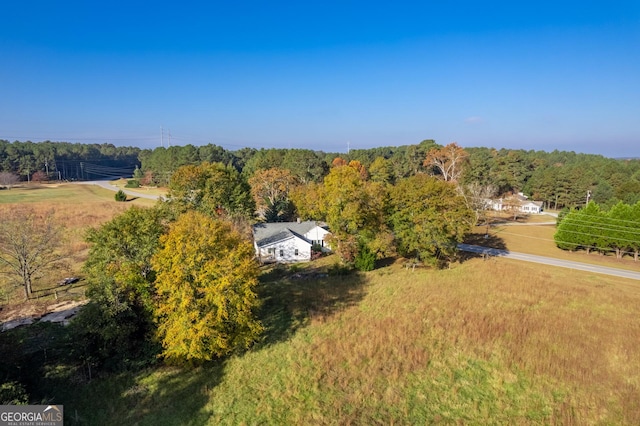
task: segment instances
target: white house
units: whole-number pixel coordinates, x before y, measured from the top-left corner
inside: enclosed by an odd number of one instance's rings
[[[520,192],[519,194],[496,200],[489,200],[487,204],[491,205],[492,209],[498,211],[509,210],[513,211],[514,210],[524,213],[541,213],[542,211],[543,202],[539,201],[530,201],[527,196]]]
[[[520,205],[520,211],[524,213],[541,213],[542,209],[542,202],[530,201],[526,201]]]
[[[303,222],[292,222],[260,223],[253,226],[254,245],[258,259],[262,262],[281,262],[285,263],[311,260],[311,249],[314,244],[321,247],[323,251],[330,251],[324,239],[329,232],[324,225],[314,221],[305,221]]]

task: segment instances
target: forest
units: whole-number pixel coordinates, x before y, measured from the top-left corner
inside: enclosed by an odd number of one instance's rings
[[[216,145],[159,148],[148,150],[99,145],[4,143],[0,177],[36,181],[110,178],[124,175],[140,185],[167,187],[167,196],[151,207],[132,207],[85,232],[87,252],[82,271],[87,303],[67,329],[42,329],[42,333],[53,333],[54,344],[32,349],[14,344],[21,339],[21,331],[0,336],[0,350],[8,361],[0,370],[0,396],[2,402],[25,403],[40,395],[39,383],[53,384],[42,371],[57,362],[61,384],[53,383],[54,395],[70,380],[117,379],[118,375],[178,366],[186,371],[207,366],[217,368],[263,343],[274,330],[269,321],[270,308],[291,320],[298,310],[289,311],[300,290],[277,306],[265,283],[273,283],[270,272],[257,263],[251,240],[251,225],[257,221],[323,220],[332,232],[328,242],[335,253],[333,265],[323,266],[322,279],[339,286],[364,277],[354,270],[366,272],[394,260],[436,271],[461,259],[456,247],[486,215],[486,199],[523,192],[552,209],[566,209],[560,214],[556,243],[559,249],[613,251],[620,257],[629,252],[638,260],[637,234],[628,226],[640,212],[640,163],[636,160],[619,160],[591,155],[562,152],[548,153],[461,147],[454,143],[444,146],[427,139],[415,145],[331,153],[299,149],[247,149],[228,151]],[[41,276],[56,265],[62,227],[48,211],[40,217],[17,207],[0,222],[0,266],[14,276],[17,287],[24,287],[24,300],[29,303],[34,293],[31,277]],[[300,312],[319,312],[314,304]],[[26,366],[39,365],[32,373]],[[25,250],[27,240],[35,242]],[[296,272],[295,264],[286,271]],[[311,301],[332,299],[324,296]]]
[[[432,140],[426,140],[414,145],[380,147],[354,150],[344,153],[326,153],[319,150],[301,149],[264,149],[244,148],[233,151],[212,144],[200,146],[187,145],[144,149],[132,147],[117,147],[111,144],[81,144],[62,142],[11,142],[0,139],[0,173],[9,173],[21,180],[90,180],[131,176],[137,167],[144,176],[148,184],[167,186],[172,173],[181,166],[198,164],[205,162],[231,165],[248,179],[257,171],[276,167],[290,170],[302,183],[319,182],[328,174],[333,161],[337,156],[348,162],[354,160],[360,162],[372,176],[391,182],[430,170],[423,164],[427,153],[431,148],[442,147]],[[464,149],[468,155],[461,181],[465,184],[474,184],[493,187],[496,196],[512,193],[522,192],[534,200],[543,201],[546,209],[558,209],[585,206],[587,196],[606,210],[621,201],[627,204],[634,204],[640,200],[640,159],[615,159],[597,155],[563,151],[551,152],[469,147]]]

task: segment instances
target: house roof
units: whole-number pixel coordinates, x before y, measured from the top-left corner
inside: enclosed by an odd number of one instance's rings
[[[286,222],[264,223],[260,223],[253,226],[254,239],[259,247],[271,244],[294,236],[302,239],[310,243],[303,235],[317,226],[324,227],[315,221],[305,221],[303,222]]]

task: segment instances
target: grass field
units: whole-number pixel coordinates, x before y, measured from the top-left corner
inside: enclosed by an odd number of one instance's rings
[[[166,188],[153,187],[149,187],[145,186],[137,188],[127,188],[125,187],[128,182],[128,179],[118,179],[120,180],[111,181],[110,183],[124,190],[125,189],[132,191],[137,192],[144,194],[165,196],[167,192]]]
[[[498,248],[507,249],[511,251],[550,257],[629,270],[640,271],[640,262],[635,262],[630,255],[617,260],[613,254],[605,255],[593,252],[589,255],[584,251],[578,251],[572,252],[558,249],[553,239],[556,229],[555,225],[523,225],[522,223],[535,223],[555,221],[552,217],[540,215],[533,215],[519,224],[497,224],[490,227],[488,240],[484,238],[487,229],[485,225],[476,227],[474,234],[468,238],[468,242]]]
[[[640,282],[562,268],[546,267],[501,258],[485,261],[472,257],[441,271],[419,268],[412,272],[398,262],[367,273],[336,277],[318,276],[334,261],[331,257],[305,265],[264,271],[259,291],[264,303],[259,316],[266,329],[263,339],[250,351],[193,370],[166,367],[105,377],[94,371],[91,380],[87,371],[56,363],[52,352],[32,349],[28,356],[39,378],[28,390],[37,402],[65,404],[65,424],[207,425],[216,424],[560,424],[572,425],[640,424]],[[80,184],[55,188],[14,189],[0,192],[0,208],[11,208],[12,203],[32,203],[38,208],[52,208],[67,226],[80,263],[88,248],[81,238],[87,227],[98,225],[134,203],[113,202],[113,192]],[[617,261],[603,256],[561,252],[552,244],[553,226],[501,226],[492,228],[489,240],[483,240],[484,228],[479,229],[476,238],[515,251],[628,267],[637,267],[632,260]]]
[[[43,278],[34,284],[34,296],[38,298],[42,297],[51,298],[57,282],[63,277],[79,275],[81,267],[88,253],[88,244],[84,242],[84,236],[88,228],[98,226],[133,205],[144,206],[153,206],[154,201],[140,198],[123,203],[114,202],[114,192],[96,186],[73,183],[64,184],[36,184],[26,185],[8,190],[0,190],[0,217],[2,212],[20,206],[29,206],[37,211],[53,211],[57,222],[64,227],[65,244],[71,253],[68,270],[62,270]],[[72,298],[83,297],[82,283],[66,287],[58,290],[58,295],[62,298],[68,297]],[[11,301],[19,301],[22,296],[19,289],[4,296]]]
[[[602,424],[640,424],[640,359],[637,355],[640,338],[640,286],[635,282],[564,269],[544,268],[505,259],[489,260],[471,259],[448,270],[407,270],[396,264],[364,274],[341,277],[298,279],[275,274],[262,284],[261,293],[266,302],[260,315],[267,331],[263,341],[251,351],[191,371],[167,367],[94,380],[81,386],[55,386],[45,396],[65,405],[69,424],[203,425],[208,424],[550,424],[579,425]]]

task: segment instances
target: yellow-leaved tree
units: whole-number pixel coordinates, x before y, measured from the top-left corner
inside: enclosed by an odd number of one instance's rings
[[[226,355],[237,349],[249,347],[264,330],[253,314],[259,303],[255,290],[257,283],[258,268],[251,243],[245,240],[228,222],[193,211],[181,215],[161,239],[161,248],[152,259],[153,267],[156,272],[156,287],[158,298],[156,317],[158,324],[158,335],[163,347],[163,356],[168,362],[178,363],[203,361]]]

